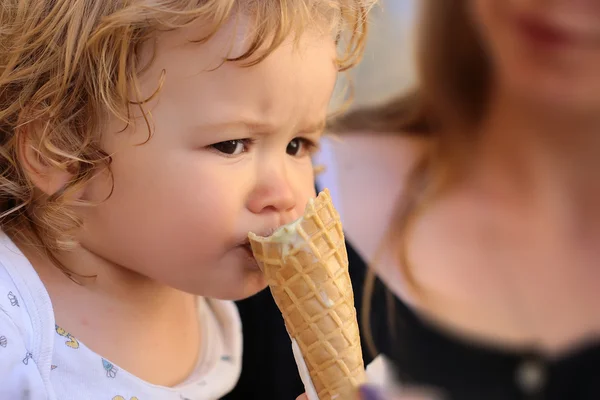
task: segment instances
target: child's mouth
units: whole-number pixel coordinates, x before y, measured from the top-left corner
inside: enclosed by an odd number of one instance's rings
[[[250,257],[254,258],[252,250],[250,243],[245,243],[241,245],[241,246],[247,253]]]

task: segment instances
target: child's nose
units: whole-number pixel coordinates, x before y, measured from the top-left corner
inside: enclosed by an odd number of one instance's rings
[[[281,170],[277,173],[272,174],[258,182],[251,194],[248,201],[248,209],[253,213],[258,214],[268,212],[276,212],[281,214],[282,223],[289,218],[285,215],[295,215],[295,209],[297,204],[296,195],[294,189],[293,183]]]

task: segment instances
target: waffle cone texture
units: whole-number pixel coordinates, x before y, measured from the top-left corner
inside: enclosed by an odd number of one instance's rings
[[[254,257],[265,275],[273,297],[284,318],[287,330],[291,338],[296,341],[300,349],[319,400],[348,399],[356,398],[356,387],[366,380],[352,286],[348,270],[348,260],[343,231],[339,215],[333,206],[329,192],[326,188],[314,201],[310,201],[301,220],[279,229],[288,229],[288,233],[283,236],[276,233],[267,238],[250,233],[249,237]]]

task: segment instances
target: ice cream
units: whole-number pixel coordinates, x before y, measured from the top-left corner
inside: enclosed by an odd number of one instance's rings
[[[301,218],[279,229],[269,237],[261,237],[249,232],[249,238],[254,256],[266,277],[272,294],[284,318],[287,330],[290,336],[297,364],[310,400],[354,399],[356,387],[365,381],[365,374],[353,293],[348,270],[348,261],[342,227],[339,216],[332,203],[329,191],[324,189],[315,200],[309,202]]]

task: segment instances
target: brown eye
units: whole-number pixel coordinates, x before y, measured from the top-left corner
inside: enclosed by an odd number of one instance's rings
[[[286,153],[293,156],[297,155],[297,154],[301,148],[301,143],[300,143],[299,139],[294,139],[287,145],[286,152]]]
[[[309,155],[319,147],[311,140],[303,138],[296,138],[289,142],[285,151],[285,152],[291,156],[296,157],[304,157]]]
[[[227,141],[221,142],[211,145],[212,148],[224,154],[229,155],[237,155],[242,153],[246,151],[245,141],[241,140],[229,140]]]
[[[289,155],[296,157],[302,157],[308,155],[315,146],[311,141],[306,139],[300,138],[295,138],[287,144],[286,153]]]

